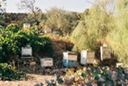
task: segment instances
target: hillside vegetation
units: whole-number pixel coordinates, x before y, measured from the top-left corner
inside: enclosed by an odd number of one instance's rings
[[[46,35],[50,33],[52,37],[52,35],[57,35],[63,38],[67,37],[69,41],[73,43],[74,46],[69,49],[64,49],[64,47],[61,48],[63,48],[60,52],[67,50],[72,50],[78,52],[79,52],[84,49],[86,49],[94,51],[98,54],[95,56],[99,58],[99,47],[103,45],[104,44],[106,44],[111,47],[112,51],[113,57],[117,57],[117,60],[125,64],[126,67],[128,59],[127,46],[127,33],[128,25],[127,27],[128,20],[127,15],[128,9],[127,0],[119,1],[120,0],[113,1],[115,0],[106,0],[104,1],[100,0],[96,1],[91,8],[84,11],[85,12],[80,13],[67,11],[63,9],[55,7],[53,7],[49,10],[46,11],[46,13],[42,13],[42,11],[38,9],[33,10],[31,13],[25,14],[21,14],[9,13],[11,14],[6,13],[0,14],[0,25],[1,25],[5,28],[11,23],[16,24],[19,28],[23,28],[23,24],[26,23],[30,23],[31,27],[35,27],[40,34]],[[54,51],[55,53],[57,52],[58,53],[59,51]],[[55,41],[58,42],[59,44],[59,41]],[[108,7],[111,6],[111,8]],[[54,41],[56,40],[51,40]]]

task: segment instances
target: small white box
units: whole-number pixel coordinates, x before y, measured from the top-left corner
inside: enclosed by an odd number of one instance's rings
[[[24,29],[29,28],[30,28],[30,23],[24,23],[23,26]]]
[[[22,52],[21,54],[22,56],[27,55],[28,57],[28,55],[32,56],[32,48],[30,47],[22,47],[21,51],[22,49],[21,53]]]
[[[42,58],[40,59],[41,67],[49,67],[53,66],[53,59],[51,58]]]
[[[116,67],[123,67],[123,63],[116,63]]]
[[[81,50],[81,58],[80,63],[84,65],[87,64],[92,64],[94,62],[95,52],[86,50]]]
[[[24,47],[21,48],[21,58],[33,58],[32,55],[32,46],[31,48],[29,44],[28,46]]]

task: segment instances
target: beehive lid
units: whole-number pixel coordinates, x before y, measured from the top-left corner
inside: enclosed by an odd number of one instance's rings
[[[76,52],[68,51],[67,52],[68,54],[73,55],[77,55],[77,53]]]

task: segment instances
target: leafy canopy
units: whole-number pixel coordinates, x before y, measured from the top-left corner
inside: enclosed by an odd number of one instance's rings
[[[40,37],[38,31],[38,30],[33,27],[25,29],[20,29],[17,25],[13,25],[12,24],[8,25],[5,29],[1,29],[0,40],[0,62],[3,62],[7,60],[7,58],[11,57],[9,56],[20,55],[21,53],[21,47],[23,47],[27,45],[30,45],[31,46],[33,50],[47,52],[50,54],[52,54],[52,47],[51,42],[49,38],[45,36]]]

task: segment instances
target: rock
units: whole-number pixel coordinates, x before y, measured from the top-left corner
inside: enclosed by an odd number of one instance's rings
[[[59,72],[59,69],[54,69],[54,70],[50,72],[50,74],[54,74]]]
[[[66,73],[68,70],[68,68],[62,68],[64,69],[61,69],[59,70]]]
[[[51,70],[50,69],[46,69],[45,71],[46,73],[50,73]]]
[[[44,86],[44,84],[42,83],[38,83],[40,84],[36,84],[33,86]]]
[[[36,65],[36,63],[37,62],[34,61],[30,62],[30,66]]]
[[[113,81],[117,80],[118,73],[116,71],[112,71],[112,76],[111,77]]]

